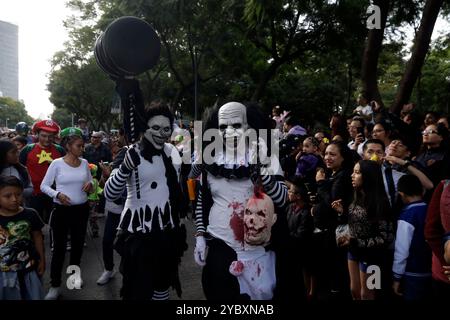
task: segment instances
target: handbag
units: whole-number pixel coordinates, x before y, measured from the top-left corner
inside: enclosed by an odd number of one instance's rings
[[[338,246],[340,246],[341,240],[341,238],[348,238],[350,237],[349,226],[348,224],[340,224],[342,225],[338,225],[336,229],[336,241]]]

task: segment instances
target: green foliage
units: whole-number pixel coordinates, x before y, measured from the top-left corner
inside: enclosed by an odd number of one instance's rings
[[[87,119],[92,127],[97,130],[101,128],[109,130],[116,115],[112,115],[110,111],[114,92],[114,85],[102,71],[101,73],[92,57],[83,64],[70,63],[64,64],[60,64],[58,69],[55,68],[51,73],[48,88],[51,93],[50,101],[58,108],[65,110]]]
[[[115,85],[96,65],[92,53],[96,37],[115,19],[125,15],[141,17],[154,27],[161,39],[162,50],[159,63],[155,68],[139,77],[146,103],[155,98],[162,98],[186,115],[194,115],[194,81],[197,75],[199,116],[207,106],[229,100],[258,100],[268,113],[273,105],[279,104],[298,113],[309,123],[319,122],[326,125],[331,111],[339,107],[349,111],[354,108],[360,76],[361,60],[367,34],[365,21],[368,2],[357,0],[335,1],[311,0],[305,1],[283,0],[228,0],[218,1],[200,0],[196,1],[176,0],[70,0],[67,5],[78,11],[77,15],[67,20],[65,24],[69,31],[70,39],[63,51],[55,54],[48,87],[51,93],[51,100],[58,108],[88,119],[95,128],[117,126],[118,116],[109,113]],[[424,0],[393,0],[386,30],[386,40],[379,61],[378,77],[381,94],[386,105],[393,100],[399,80],[405,67],[404,44],[398,36],[398,27],[417,22],[423,7]],[[422,74],[421,93],[423,104],[442,109],[440,101],[444,94],[441,77],[445,71],[442,62],[448,56],[431,53]],[[431,74],[434,67],[443,71],[439,74]]]
[[[72,126],[72,113],[68,110],[64,108],[56,108],[53,112],[51,118],[58,123],[58,124],[62,129],[65,128]]]
[[[4,127],[7,122],[9,128],[14,128],[17,123],[22,121],[27,123],[31,127],[34,121],[32,117],[29,116],[25,108],[25,106],[22,101],[17,101],[9,97],[0,97],[0,127]]]
[[[418,109],[424,112],[428,110],[438,111],[439,112],[449,114],[450,88],[450,41],[448,36],[443,36],[436,40],[426,59],[425,63],[422,69],[422,73],[419,86],[417,83],[413,94],[413,101],[418,105]]]

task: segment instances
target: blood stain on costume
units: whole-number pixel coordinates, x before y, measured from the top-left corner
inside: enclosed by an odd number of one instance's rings
[[[228,206],[228,207],[233,209],[233,212],[230,221],[230,226],[233,231],[236,240],[242,242],[244,242],[244,221],[243,223],[244,208],[243,204],[239,202],[231,202]]]
[[[244,265],[241,260],[240,262],[238,259],[234,265],[234,272],[238,274],[241,274],[242,273],[244,268]]]
[[[156,182],[152,182],[151,184],[151,188],[154,189],[158,188],[157,187],[157,183]]]

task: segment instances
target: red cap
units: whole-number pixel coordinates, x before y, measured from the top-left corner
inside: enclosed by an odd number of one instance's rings
[[[50,119],[45,119],[47,120],[42,120],[37,122],[34,124],[32,129],[33,133],[37,133],[41,130],[52,133],[58,134],[60,130],[60,128],[56,122]]]

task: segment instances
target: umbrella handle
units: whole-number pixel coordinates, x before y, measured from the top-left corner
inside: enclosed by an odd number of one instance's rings
[[[135,129],[135,111],[134,98],[133,94],[129,94],[130,118],[130,127],[132,140],[132,144],[136,142]],[[136,186],[136,191],[137,199],[141,199],[140,192],[140,184],[138,170],[134,170],[135,174]]]

